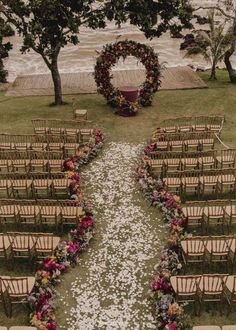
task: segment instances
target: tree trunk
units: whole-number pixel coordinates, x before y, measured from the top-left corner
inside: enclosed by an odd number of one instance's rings
[[[58,57],[56,57],[52,59],[51,68],[51,73],[54,85],[55,105],[62,105],[62,92],[61,79],[58,68]]]
[[[229,50],[227,51],[226,52],[224,56],[224,61],[226,66],[227,72],[228,70],[229,78],[231,83],[236,83],[236,73],[232,66],[230,61],[230,57],[232,56],[235,51],[236,43],[236,41],[233,41]]]
[[[209,79],[212,80],[217,80],[216,73],[216,62],[213,60],[211,71],[211,74]]]

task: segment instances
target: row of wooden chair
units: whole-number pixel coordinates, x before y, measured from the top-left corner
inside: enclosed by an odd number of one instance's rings
[[[170,172],[166,172],[167,176],[162,178],[168,191],[180,194],[185,197],[186,195],[193,194],[199,197],[207,193],[219,196],[227,192],[236,193],[236,175],[235,168],[230,168],[226,169],[220,169],[200,170],[186,171]]]
[[[223,200],[213,200],[215,201],[197,202],[192,202],[188,203],[182,208],[183,212],[186,217],[188,221],[188,228],[198,227],[200,226],[203,231],[204,226],[207,233],[210,227],[221,227],[224,232],[224,226],[227,226],[228,230],[232,228],[232,226],[236,224],[236,201],[232,200],[233,201]]]
[[[46,172],[56,172],[63,171],[63,168],[64,160],[62,159],[16,159],[12,160],[0,159],[0,172],[9,172],[7,173],[14,172],[21,172],[19,171],[28,172],[37,172],[41,171]]]
[[[35,178],[24,178],[0,179],[0,193],[4,194],[8,197],[19,198],[19,196],[23,195],[29,198],[29,197],[38,198],[42,195],[43,196],[52,197],[56,198],[60,196],[68,196],[71,180],[67,178],[51,178],[47,176],[43,177]]]
[[[91,124],[90,123],[89,121],[78,121],[80,122],[73,120],[68,120],[52,118],[52,119],[39,118],[35,118],[31,120],[31,121],[33,128],[42,128],[46,127],[51,128],[60,128],[60,127],[72,129],[71,128],[79,129],[87,127],[87,123]]]
[[[60,160],[64,159],[63,154],[62,152],[45,151],[41,151],[37,150],[38,151],[30,150],[4,150],[0,151],[0,160],[6,160],[10,161],[21,160],[28,160],[32,161],[37,160]]]
[[[169,126],[163,126],[156,128],[153,132],[153,138],[154,138],[161,133],[176,133],[195,132],[211,132],[218,133],[221,131],[222,127],[220,124],[194,124],[192,125],[187,123],[185,124],[175,125],[173,122],[173,125]]]
[[[177,302],[182,303],[193,303],[195,308],[195,313],[197,310],[197,304],[199,308],[199,314],[201,314],[203,304],[207,302],[212,304],[212,303],[216,302],[220,309],[221,314],[222,312],[222,306],[224,297],[225,297],[231,310],[234,303],[236,303],[236,276],[227,274],[205,274],[201,275],[194,275],[172,276],[170,279],[171,284],[175,293],[176,298]]]
[[[52,225],[56,227],[57,230],[60,226],[62,228],[67,225],[72,225],[77,226],[81,218],[84,214],[83,208],[79,206],[66,205],[46,205],[34,204],[36,205],[28,204],[8,204],[4,205],[0,205],[0,225],[7,226],[5,225],[13,224],[21,228],[24,225],[30,225],[38,228],[42,228],[42,226],[48,226]]]
[[[44,136],[44,141],[45,139],[49,142],[55,142],[55,140],[62,142],[71,142],[73,141],[77,143],[82,142],[89,141],[89,139],[94,137],[94,129],[87,129],[67,128],[61,128],[63,127],[58,128],[42,127],[36,127],[38,128],[34,128],[34,133],[39,136],[42,137]]]
[[[222,129],[225,119],[226,118],[222,115],[212,115],[208,116],[183,116],[174,118],[170,118],[163,121],[160,126],[163,127],[170,127],[177,126],[175,127],[186,126],[190,126],[194,128],[195,127],[201,131],[202,127],[209,126],[216,126],[220,127],[220,131]]]
[[[39,233],[17,232],[7,232],[6,234],[0,233],[0,258],[3,258],[8,261],[9,260],[21,259],[23,258],[28,260],[32,260],[34,258],[38,259],[42,259],[46,256],[51,255],[57,247],[60,241],[60,237],[54,236],[53,233]]]
[[[184,158],[175,157],[155,159],[149,158],[144,157],[143,159],[146,164],[149,165],[152,170],[159,173],[166,173],[169,171],[182,171],[191,169],[198,170],[203,169],[201,170],[212,168],[218,168],[220,169],[232,167],[234,168],[236,163],[236,154],[235,150],[225,150],[225,153],[219,156],[215,156],[214,154],[205,156],[200,154],[193,155],[193,157],[182,157]]]
[[[35,283],[35,277],[17,277],[1,276],[0,279],[0,291],[1,295],[0,302],[3,303],[4,309],[7,316],[11,317],[12,315],[12,311],[13,305],[18,304],[27,304],[28,306],[28,298],[34,287]]]
[[[164,159],[181,158],[179,159],[186,158],[194,158],[209,157],[211,156],[215,158],[220,155],[221,157],[221,150],[214,150],[210,149],[211,150],[195,151],[192,150],[188,151],[154,151],[148,152],[148,155],[145,155],[144,159]],[[236,153],[236,149],[224,149],[223,151],[233,150],[231,151],[235,153]]]
[[[204,150],[204,148],[210,149],[214,149],[215,144],[215,140],[214,138],[211,138],[207,139],[193,139],[189,140],[185,139],[181,140],[163,141],[160,141],[152,143],[154,150],[152,151],[179,151],[184,152],[190,150],[194,150],[199,151]]]
[[[9,205],[18,205],[19,207],[23,205],[38,205],[39,207],[44,206],[57,206],[62,208],[63,207],[71,206],[72,207],[82,207],[83,205],[83,201],[81,202],[71,199],[24,199],[15,199],[5,198],[7,199],[1,198],[0,201],[0,206]]]
[[[82,129],[84,130],[75,129],[55,128],[48,131],[42,132],[37,131],[37,134],[16,134],[0,133],[0,145],[9,144],[9,143],[16,144],[25,144],[30,143],[28,144],[41,143],[47,143],[47,144],[55,142],[60,143],[58,142],[65,143],[84,143],[90,141],[90,139],[95,137],[95,133],[94,129]]]
[[[232,236],[195,236],[189,237],[181,241],[182,253],[182,257],[185,267],[185,272],[188,265],[193,264],[200,264],[202,272],[205,272],[206,263],[209,263],[210,266],[216,264],[221,264],[225,263],[228,269],[230,263],[233,269],[236,259],[236,237]]]
[[[62,153],[65,157],[71,154],[75,154],[78,149],[80,148],[80,144],[72,143],[51,143],[53,142],[47,143],[43,143],[39,142],[33,143],[11,143],[13,142],[5,143],[1,143],[0,141],[0,151],[9,151],[13,150],[22,151],[30,151],[30,150],[42,152],[48,151],[49,152],[58,152]]]
[[[151,138],[151,142],[168,141],[168,142],[175,141],[194,140],[198,140],[215,139],[215,134],[212,132],[193,132],[175,133],[159,132],[161,133],[156,133],[155,137],[153,137]]]

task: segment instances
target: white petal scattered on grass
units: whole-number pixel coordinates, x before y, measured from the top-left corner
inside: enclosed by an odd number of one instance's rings
[[[99,250],[90,249],[88,261],[81,265],[86,271],[86,277],[76,279],[71,288],[73,296],[76,300],[76,307],[71,309],[67,330],[140,330],[156,329],[155,322],[151,312],[153,305],[148,299],[148,291],[149,287],[147,269],[147,263],[157,255],[156,248],[159,243],[157,230],[153,231],[150,216],[141,207],[135,194],[136,185],[134,176],[139,154],[144,146],[115,143],[111,143],[104,151],[103,156],[93,162],[89,169],[85,171],[84,178],[87,186],[91,188],[90,196],[93,201],[97,226],[96,238],[99,242]],[[157,224],[157,229],[162,228]]]

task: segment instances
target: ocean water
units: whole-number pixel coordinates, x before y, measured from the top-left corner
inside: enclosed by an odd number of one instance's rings
[[[184,57],[184,51],[179,51],[179,46],[182,40],[170,38],[169,33],[164,34],[162,37],[151,40],[147,40],[141,32],[136,27],[129,24],[124,24],[119,30],[115,24],[109,22],[106,29],[98,30],[94,31],[86,28],[82,28],[79,36],[80,42],[77,46],[70,45],[62,49],[59,59],[59,66],[60,72],[69,72],[92,71],[98,55],[104,45],[117,41],[117,40],[130,39],[151,45],[159,55],[160,62],[168,66],[172,66],[192,64],[196,66],[200,65],[206,67],[210,66],[200,57],[188,58]],[[21,40],[19,36],[9,38],[13,44],[13,49],[10,53],[10,57],[4,61],[9,74],[8,80],[13,81],[17,75],[44,73],[49,71],[41,57],[33,51],[24,54],[20,54]],[[119,61],[114,69],[116,70],[137,69],[141,66],[134,57],[129,57],[124,61]],[[194,5],[213,5],[217,0],[193,0]],[[232,60],[236,63],[236,58]]]

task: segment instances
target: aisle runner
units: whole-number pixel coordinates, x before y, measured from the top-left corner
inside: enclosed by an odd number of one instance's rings
[[[148,291],[149,285],[145,267],[157,254],[156,248],[159,243],[157,232],[161,230],[157,225],[156,233],[151,226],[151,218],[139,205],[134,193],[137,189],[135,186],[134,171],[142,146],[111,143],[106,150],[102,158],[94,161],[86,175],[86,180],[92,188],[92,198],[97,209],[96,219],[100,219],[97,224],[97,237],[100,241],[99,249],[92,252],[86,265],[86,282],[79,279],[72,284],[72,292],[77,304],[76,308],[71,309],[68,330],[92,330],[101,329],[112,330],[119,329],[123,330],[156,329],[151,312],[151,303],[148,299]]]

